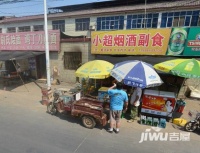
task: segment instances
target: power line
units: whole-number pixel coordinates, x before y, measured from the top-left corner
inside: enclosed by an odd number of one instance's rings
[[[36,4],[31,4],[25,5],[16,6],[12,7],[8,6],[10,7],[4,7],[0,9],[3,10],[9,10],[21,8],[26,8],[30,6],[33,6],[38,5],[44,2],[41,2],[41,0],[5,0],[0,0],[0,6],[1,5],[14,5],[12,4],[21,2],[23,4],[23,2],[26,3],[32,2],[35,3],[36,1]],[[9,13],[1,11],[1,13],[14,15],[18,14],[16,15],[23,14],[27,14],[28,13],[29,15],[34,14],[39,14],[43,13],[43,10],[36,12],[21,12],[20,10],[20,13],[12,12],[14,13],[8,12]],[[49,7],[51,7],[51,4],[50,3],[58,1],[63,2],[65,1],[63,0],[49,0],[48,8]],[[94,4],[96,2],[100,2],[100,0],[94,0]],[[80,7],[80,10],[82,7],[84,6]],[[3,4],[3,1],[5,2]],[[2,1],[2,4],[1,2],[1,1]],[[53,5],[55,5],[54,3]],[[26,16],[28,15],[24,15]]]
[[[4,10],[18,8],[22,8],[26,7],[27,8],[29,6],[34,6],[42,3],[43,4],[42,2],[38,3],[29,5],[20,6],[12,7],[8,7],[4,8],[6,7],[2,8],[0,9],[3,10]]]
[[[32,1],[30,0],[0,0],[0,5],[5,4],[9,4],[14,3],[23,2]]]

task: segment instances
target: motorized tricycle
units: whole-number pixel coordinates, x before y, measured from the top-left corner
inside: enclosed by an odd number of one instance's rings
[[[71,95],[67,95],[58,90],[56,90],[53,95],[54,97],[53,101],[48,104],[47,107],[47,112],[53,115],[56,115],[58,112],[61,113],[65,112],[68,113],[73,116],[80,117],[82,121],[83,126],[84,126],[91,129],[94,128],[97,123],[102,124],[100,125],[105,126],[107,123],[107,116],[104,112],[103,103],[95,99],[90,98],[86,97],[82,97],[81,98],[80,93],[78,93]]]
[[[192,120],[186,123],[184,127],[185,131],[192,132],[193,132],[198,129],[200,129],[200,113],[196,113],[196,115],[195,119]],[[191,115],[190,113],[189,115]]]

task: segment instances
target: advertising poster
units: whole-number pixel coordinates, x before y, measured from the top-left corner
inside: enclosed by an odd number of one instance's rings
[[[188,36],[185,47],[184,54],[182,55],[189,56],[199,56],[200,54],[200,27],[193,27],[195,28],[190,28]]]
[[[154,115],[167,116],[171,117],[172,116],[172,112],[175,106],[175,98],[170,96],[164,95],[166,96],[154,95],[148,94],[144,94],[144,96],[142,98],[142,107],[141,111],[145,113],[154,114]]]
[[[153,29],[133,30],[127,30],[107,31],[93,31],[91,35],[91,53],[94,54],[108,54],[113,55],[111,54],[132,55],[166,55],[167,46],[168,46],[171,29]]]
[[[169,42],[167,52],[166,56],[167,55],[173,55],[177,56],[178,55],[182,55],[184,51],[185,46],[188,34],[188,28],[172,28],[172,29]]]
[[[36,68],[36,61],[34,57],[28,59],[29,65],[29,69],[31,70],[35,70]]]

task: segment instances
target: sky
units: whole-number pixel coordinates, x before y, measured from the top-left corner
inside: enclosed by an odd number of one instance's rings
[[[31,15],[44,14],[44,0],[32,0],[30,1],[24,2],[20,2],[9,4],[1,4],[0,7],[0,16],[17,16],[15,17],[26,16]],[[46,0],[47,4],[47,8],[50,8],[59,6],[63,6],[79,4],[90,3],[95,2],[110,1],[108,0]]]

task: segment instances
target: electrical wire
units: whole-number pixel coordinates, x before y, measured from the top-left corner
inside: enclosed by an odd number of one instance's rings
[[[8,9],[10,10],[20,8],[18,9],[23,8],[27,8],[27,7],[36,5],[43,4],[43,0],[41,3],[41,0],[10,0],[10,2],[9,2],[6,0],[7,1],[7,3],[2,4],[3,5],[12,5],[10,4],[14,5],[14,3],[30,3],[30,1],[35,3],[36,2],[40,2],[35,4],[29,5],[31,4],[18,6],[11,7],[9,6],[10,7],[5,7],[1,8],[1,10],[4,9],[4,10],[8,10]],[[6,12],[1,11],[2,14],[9,14],[14,15],[25,14],[31,14],[29,15],[34,14],[34,15],[38,14],[42,14],[43,12],[43,10],[36,12],[21,12],[20,10],[20,13],[16,13]],[[64,3],[64,0],[49,0],[48,5],[49,9],[51,5],[51,4],[49,3],[58,1],[62,2],[63,1]],[[92,3],[99,2],[99,0],[94,0],[94,2]],[[1,1],[6,1],[4,0],[3,0]],[[1,3],[0,3],[0,7],[1,5]],[[111,0],[107,0],[109,1]],[[84,8],[83,6],[82,8]],[[28,15],[24,15],[26,16]],[[81,7],[80,8],[81,10]]]

